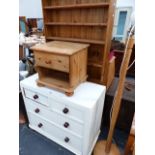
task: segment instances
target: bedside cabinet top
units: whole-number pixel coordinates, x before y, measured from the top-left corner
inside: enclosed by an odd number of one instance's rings
[[[88,44],[74,43],[70,42],[58,41],[53,41],[43,44],[39,44],[32,47],[31,46],[31,50],[38,51],[46,52],[51,53],[66,55],[72,55],[77,52],[78,52],[83,49],[87,48],[90,45]]]
[[[106,88],[105,86],[90,82],[84,82],[79,85],[74,91],[74,95],[70,97],[67,96],[63,93],[54,89],[49,88],[45,87],[41,87],[37,86],[36,80],[38,79],[38,74],[35,74],[25,79],[20,82],[21,86],[26,88],[28,89],[32,89],[32,90],[37,92],[41,94],[49,95],[50,96],[48,97],[53,96],[60,100],[61,101],[66,101],[77,104],[78,105],[88,108],[92,108],[96,103],[101,96],[102,94],[104,99],[105,96]]]

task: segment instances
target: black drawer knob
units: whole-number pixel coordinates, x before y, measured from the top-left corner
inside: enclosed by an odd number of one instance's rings
[[[38,109],[37,107],[35,110],[35,113],[39,113],[40,111],[39,107]]]
[[[40,97],[38,95],[34,95],[33,97],[34,99],[38,99]]]
[[[68,108],[64,108],[63,111],[63,113],[67,114],[69,111],[69,109]]]
[[[41,123],[39,123],[38,126],[40,128],[44,125]]]
[[[68,143],[70,139],[67,137],[63,140],[67,143]]]
[[[67,122],[65,122],[64,125],[65,128],[68,128],[69,127],[69,123]]]

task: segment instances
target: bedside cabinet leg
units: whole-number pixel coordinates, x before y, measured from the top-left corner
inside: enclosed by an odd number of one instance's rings
[[[37,86],[42,87],[46,86],[45,85],[37,82]]]
[[[66,92],[64,93],[68,96],[73,96],[74,92]]]

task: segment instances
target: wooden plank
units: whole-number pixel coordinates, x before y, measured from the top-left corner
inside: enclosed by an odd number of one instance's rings
[[[114,131],[114,130],[118,116],[121,104],[121,102],[124,86],[125,81],[126,77],[127,70],[129,63],[130,58],[132,51],[132,50],[133,49],[129,48],[132,44],[132,48],[134,44],[134,38],[131,37],[129,41],[129,45],[131,45],[128,47],[127,48],[127,49],[124,54],[123,60],[121,65],[121,69],[120,71],[118,84],[117,88],[113,101],[113,106],[114,104],[113,109],[112,116],[110,124],[110,127],[107,140],[105,151],[108,154],[110,151],[112,143],[112,139]]]
[[[43,30],[46,37],[48,34],[48,32],[45,25],[45,22],[48,21],[47,14],[44,10],[43,7],[42,7],[43,19],[44,29]],[[43,6],[45,6],[47,4],[45,0],[40,1],[42,2],[42,6]]]
[[[114,16],[115,10],[116,0],[110,0],[110,6],[108,12],[108,18],[107,16],[108,22],[108,26],[106,31],[105,44],[104,52],[103,61],[103,65],[101,77],[101,81],[102,81],[104,85],[107,85],[107,78],[108,72],[109,58],[109,54],[111,45],[112,33],[113,28]]]
[[[41,83],[46,85],[47,86],[52,87],[50,86],[54,87],[52,86],[57,85],[53,88],[57,88],[58,87],[62,89],[65,88],[64,90],[66,91],[66,89],[69,89],[69,83],[66,81],[60,80],[57,78],[49,77],[47,76],[43,78],[39,78],[41,79],[39,80]]]
[[[102,68],[102,65],[100,64],[98,64],[94,62],[88,62],[88,66],[92,66]]]
[[[70,73],[69,71],[70,75],[70,78],[69,76],[70,82],[70,86],[72,87],[78,84],[79,80],[80,80],[79,71],[79,62],[78,64],[79,60],[79,54],[75,54],[71,56],[70,57],[70,63],[69,67]]]
[[[85,43],[98,44],[104,45],[104,41],[93,40],[85,39],[79,39],[75,38],[77,39],[73,38],[69,38],[57,37],[47,37],[46,39],[50,40],[54,40],[67,41],[76,42]]]
[[[87,53],[88,53],[87,49],[84,49],[80,51],[79,54],[79,63],[80,61],[79,66],[79,77],[80,75],[79,80],[81,82],[82,82],[84,78],[85,80],[87,77]]]
[[[112,83],[113,80],[115,76],[115,56],[113,56],[113,57],[109,62],[108,74],[107,77],[108,77],[107,80],[107,90],[109,88]]]
[[[79,52],[71,56],[70,57],[70,64],[69,68],[70,72],[69,75],[70,73],[70,86],[72,87],[78,84],[79,83],[84,82],[82,81],[86,80],[87,76],[87,49],[84,49]]]
[[[125,147],[124,155],[128,155],[132,153],[132,155],[136,154],[135,153],[135,117],[134,115],[133,121],[131,127],[130,133]]]
[[[42,8],[47,9],[70,9],[75,8],[73,9],[80,8],[92,8],[96,7],[94,8],[99,7],[108,7],[109,5],[109,3],[108,2],[105,2],[101,3],[94,3],[80,4],[69,5],[55,6],[45,6]]]
[[[68,89],[68,90],[70,89],[69,84],[69,74],[54,70],[50,69],[50,70],[47,68],[36,66],[35,67],[35,68],[39,75],[38,84],[46,86],[53,88],[58,88],[65,91]]]

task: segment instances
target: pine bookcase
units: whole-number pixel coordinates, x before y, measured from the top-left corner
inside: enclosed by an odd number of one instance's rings
[[[67,41],[72,42],[85,43],[90,45],[88,51],[88,61],[87,66],[88,80],[94,82],[102,84],[107,85],[108,75],[109,63],[109,59],[108,57],[110,49],[111,43],[112,32],[114,16],[115,4],[115,0],[42,0],[42,8],[43,12],[45,33],[46,41],[54,41],[52,40],[61,41]]]

